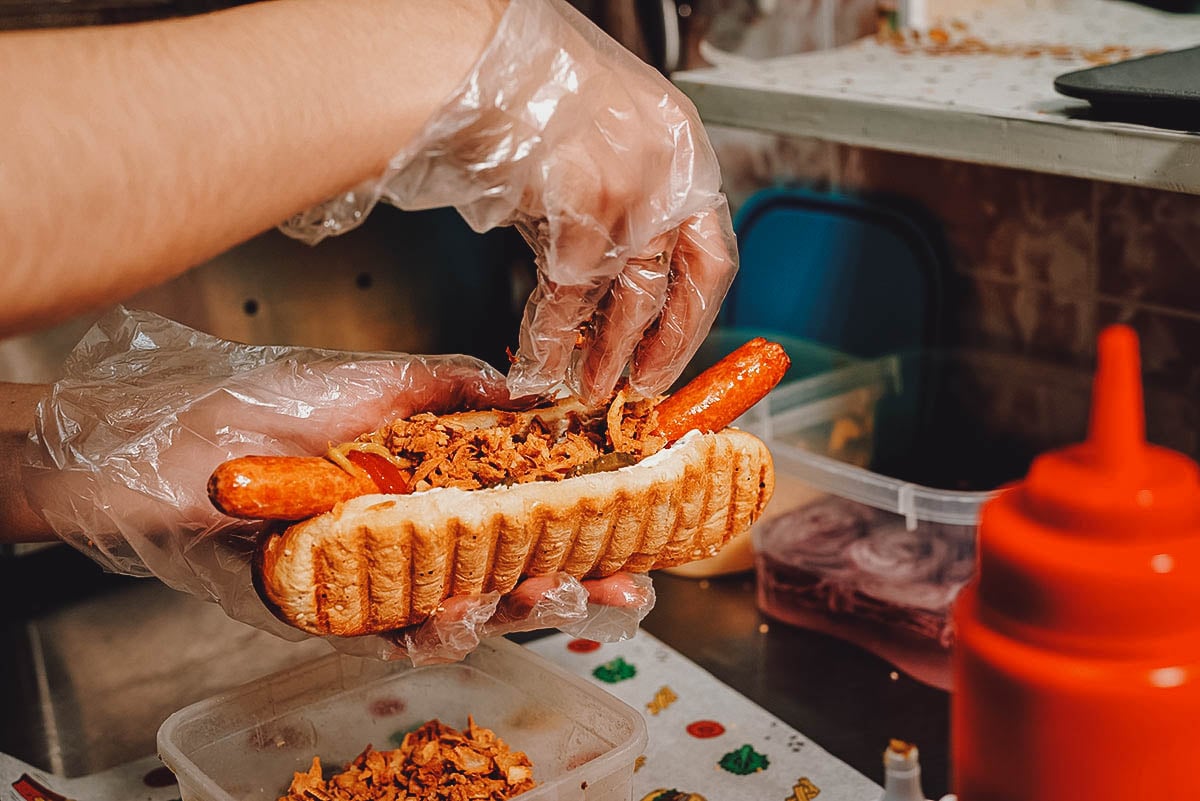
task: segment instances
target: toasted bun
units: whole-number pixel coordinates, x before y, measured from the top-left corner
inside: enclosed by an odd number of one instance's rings
[[[756,437],[731,428],[714,434],[693,434],[640,463],[619,469],[551,482],[536,482],[483,490],[435,489],[408,495],[366,495],[340,504],[332,510],[266,537],[256,560],[256,582],[263,597],[284,621],[314,634],[351,636],[382,632],[422,622],[449,596],[490,592],[509,593],[522,577],[566,572],[578,578],[601,577],[620,571],[645,572],[712,556],[759,517],[774,489],[773,463],[767,447]]]

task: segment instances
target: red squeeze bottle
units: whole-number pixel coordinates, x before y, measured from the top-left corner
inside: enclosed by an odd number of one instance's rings
[[[1182,801],[1200,798],[1200,473],[1195,462],[1180,453],[1146,443],[1137,336],[1130,328],[1114,325],[1100,335],[1088,441],[1037,457],[1024,481],[999,493],[981,510],[976,576],[956,599],[951,726],[952,783],[960,801]]]

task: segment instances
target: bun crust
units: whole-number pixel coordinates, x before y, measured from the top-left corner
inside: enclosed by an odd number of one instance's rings
[[[536,482],[483,490],[435,489],[408,495],[367,495],[341,503],[332,510],[269,535],[261,544],[255,567],[259,592],[282,620],[313,634],[351,636],[379,633],[422,622],[449,596],[490,592],[509,593],[522,577],[566,572],[578,578],[602,577],[619,571],[640,572],[674,566],[713,555],[760,516],[774,489],[773,463],[767,447],[754,436],[733,428],[710,434],[688,436],[658,454],[629,467],[550,482]]]

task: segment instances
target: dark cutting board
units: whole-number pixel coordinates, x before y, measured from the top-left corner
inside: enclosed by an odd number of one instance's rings
[[[1200,46],[1138,58],[1064,74],[1055,79],[1055,89],[1065,95],[1090,101],[1094,112],[1091,116],[1097,119],[1139,123],[1177,130],[1200,131]]]

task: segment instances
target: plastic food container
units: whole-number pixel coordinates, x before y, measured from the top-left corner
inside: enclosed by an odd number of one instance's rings
[[[478,724],[492,729],[512,748],[526,752],[532,762],[537,787],[518,797],[528,801],[551,799],[598,801],[629,800],[634,763],[646,746],[646,727],[640,713],[607,693],[506,639],[486,641],[462,663],[414,668],[405,663],[370,660],[334,654],[276,674],[180,710],[165,721],[157,734],[159,757],[177,775],[182,801],[274,801],[286,792],[295,771],[306,771],[316,755],[325,769],[344,767],[370,743],[379,751],[396,747],[406,732],[433,718],[462,729],[470,713]]]
[[[785,387],[795,382],[830,373],[834,370],[862,361],[837,350],[812,342],[767,329],[736,327],[718,327],[710,332],[672,389],[680,387],[749,340],[761,336],[781,344],[792,363],[778,386]],[[736,536],[715,556],[667,569],[667,573],[688,578],[701,578],[750,571],[755,567],[750,532]],[[763,420],[763,416],[752,412],[734,424],[741,427],[752,426]],[[827,402],[829,398],[821,398],[821,402]]]
[[[759,608],[774,619],[840,636],[867,648],[916,678],[949,689],[950,608],[957,593],[974,572],[975,530],[980,505],[1001,486],[1024,475],[1036,454],[1085,438],[1092,372],[1044,364],[1026,358],[976,351],[919,352],[866,362],[780,388],[757,406],[746,426],[766,440],[775,460],[777,487],[773,500],[752,532]],[[1190,453],[1197,452],[1197,407],[1192,400],[1146,388],[1148,439]],[[859,385],[858,396],[846,392]]]
[[[770,329],[746,327],[714,327],[706,337],[673,386],[672,391],[680,387],[746,342],[760,336],[780,344],[791,359],[791,364],[781,381],[781,386],[800,380],[826,374],[834,370],[863,360],[821,344],[792,336]]]

